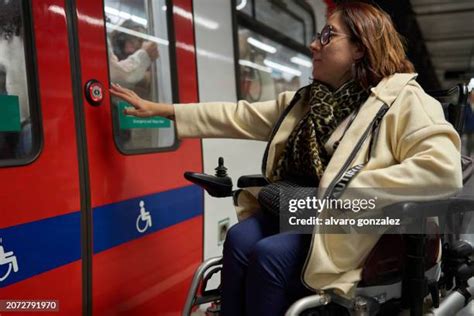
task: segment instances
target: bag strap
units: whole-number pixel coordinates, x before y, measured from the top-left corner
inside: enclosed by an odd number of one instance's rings
[[[461,164],[462,168],[463,184],[464,184],[470,179],[473,173],[474,169],[473,162],[473,158],[465,155],[461,155]]]
[[[331,183],[325,195],[325,198],[336,199],[340,197],[345,190],[351,180],[363,169],[370,159],[373,153],[375,148],[382,119],[390,107],[386,104],[384,102],[376,114],[373,120],[354,147],[344,165]],[[370,135],[369,151],[364,163],[356,165],[350,168],[349,167],[369,135]]]

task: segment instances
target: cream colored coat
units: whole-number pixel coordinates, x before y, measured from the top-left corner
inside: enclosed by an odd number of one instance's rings
[[[408,189],[437,188],[436,195],[419,199],[437,198],[452,195],[462,187],[462,176],[460,160],[460,139],[453,127],[446,121],[438,101],[427,95],[415,80],[417,74],[396,74],[379,82],[376,87],[371,89],[371,94],[346,132],[329,163],[319,185],[321,196],[340,170],[357,142],[383,103],[391,106],[381,122],[376,148],[369,162],[348,185],[354,188],[404,188]],[[263,173],[271,182],[273,169],[286,144],[287,139],[297,123],[308,110],[308,106],[301,101],[291,102],[296,93],[285,92],[279,95],[278,100],[251,104],[244,101],[236,103],[211,103],[187,105],[175,105],[176,123],[179,137],[208,137],[250,139],[269,141],[262,167]],[[350,296],[361,277],[362,266],[367,256],[378,240],[379,235],[355,234],[329,234],[315,233],[302,275],[305,284],[314,289],[336,289]],[[238,217],[242,220],[258,210],[258,204],[252,194],[241,194],[239,198]],[[324,147],[331,153],[332,146],[341,136],[347,125],[347,119],[337,127]],[[366,141],[351,165],[363,163],[367,154],[370,141]],[[391,197],[387,199],[406,200],[406,196]],[[288,111],[282,120],[278,120],[284,111]]]

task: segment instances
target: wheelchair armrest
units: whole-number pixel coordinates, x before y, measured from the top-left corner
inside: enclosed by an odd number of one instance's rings
[[[216,197],[227,197],[232,196],[233,193],[232,188],[233,186],[231,178],[224,176],[214,176],[202,173],[190,172],[185,172],[184,177],[189,181],[201,187],[207,191],[211,196]]]
[[[268,182],[264,177],[264,176],[260,174],[258,175],[249,175],[241,176],[238,180],[237,186],[240,188],[255,187],[260,187],[264,186],[268,184]]]

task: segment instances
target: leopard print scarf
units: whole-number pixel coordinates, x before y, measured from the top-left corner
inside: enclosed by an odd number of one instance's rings
[[[310,110],[296,126],[292,132],[289,138],[283,153],[278,161],[273,175],[277,179],[283,179],[296,181],[297,183],[306,184],[313,186],[317,185],[328,163],[330,158],[324,147],[324,145],[334,130],[343,120],[360,106],[368,97],[369,93],[353,80],[350,80],[335,91],[331,91],[328,87],[320,82],[315,81],[308,87],[307,100]]]

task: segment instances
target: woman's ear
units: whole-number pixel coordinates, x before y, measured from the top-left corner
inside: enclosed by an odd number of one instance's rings
[[[355,61],[357,61],[363,58],[365,54],[365,50],[361,45],[357,44],[353,45],[353,51],[352,53],[354,62]]]

